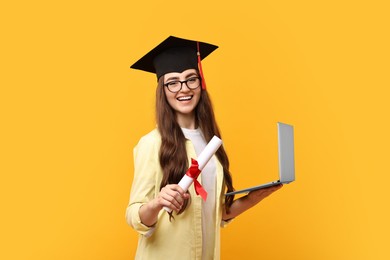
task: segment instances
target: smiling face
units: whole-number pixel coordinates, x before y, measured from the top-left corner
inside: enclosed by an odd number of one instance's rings
[[[180,126],[186,128],[195,128],[195,109],[200,99],[201,93],[201,89],[200,84],[196,89],[196,81],[194,86],[194,78],[199,77],[195,69],[189,69],[180,73],[176,72],[168,73],[164,75],[164,90],[168,104],[172,107],[176,114],[176,118]],[[174,81],[183,87],[177,93],[173,93],[168,89],[168,85],[174,85]],[[179,81],[187,81],[187,84],[178,82]],[[191,89],[186,85],[188,84],[191,88]]]

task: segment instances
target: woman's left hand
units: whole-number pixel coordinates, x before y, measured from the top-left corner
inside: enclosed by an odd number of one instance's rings
[[[256,204],[260,202],[262,200],[270,195],[274,192],[278,190],[283,187],[283,184],[278,184],[280,185],[273,186],[266,188],[261,189],[252,191],[247,195],[249,201],[250,199],[251,203]]]
[[[279,185],[252,191],[247,195],[236,200],[235,200],[230,208],[229,212],[228,214],[225,210],[223,213],[223,220],[228,220],[233,218],[239,215],[250,208],[254,206],[262,200],[281,188],[282,188],[283,184],[279,184]]]

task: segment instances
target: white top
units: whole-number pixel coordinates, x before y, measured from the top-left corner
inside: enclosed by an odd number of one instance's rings
[[[208,194],[207,196],[207,200],[202,202],[202,260],[214,259],[213,252],[206,252],[205,248],[214,248],[215,240],[215,231],[216,205],[216,166],[214,156],[206,165],[200,174],[201,178],[201,182],[203,187]],[[202,133],[199,128],[194,130],[182,128],[183,133],[186,138],[190,140],[194,146],[195,151],[198,157],[203,150],[207,144]]]

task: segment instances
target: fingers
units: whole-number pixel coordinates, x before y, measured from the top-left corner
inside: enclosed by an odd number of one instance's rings
[[[263,191],[265,194],[269,195],[278,190],[281,188],[282,188],[283,184],[279,184],[279,185],[274,186],[263,189]]]
[[[277,190],[278,190],[283,187],[283,184],[278,184],[278,185],[267,188],[269,189],[269,191],[273,192]]]
[[[274,192],[278,190],[283,187],[283,184],[278,184],[280,185],[273,186],[266,188],[261,189],[253,191],[248,194],[249,198],[254,200],[255,201],[260,201],[265,198],[272,194]]]
[[[176,211],[176,212],[180,211],[180,210],[184,203],[185,199],[188,199],[189,195],[186,193],[184,191],[181,187],[176,184],[172,184],[174,185],[168,185],[163,188],[160,192],[158,199],[161,206],[170,208],[171,209]]]

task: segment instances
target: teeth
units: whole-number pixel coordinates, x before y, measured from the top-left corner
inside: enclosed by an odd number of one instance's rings
[[[184,96],[186,97],[182,97],[176,98],[180,101],[182,101],[189,100],[193,97],[191,96]]]

